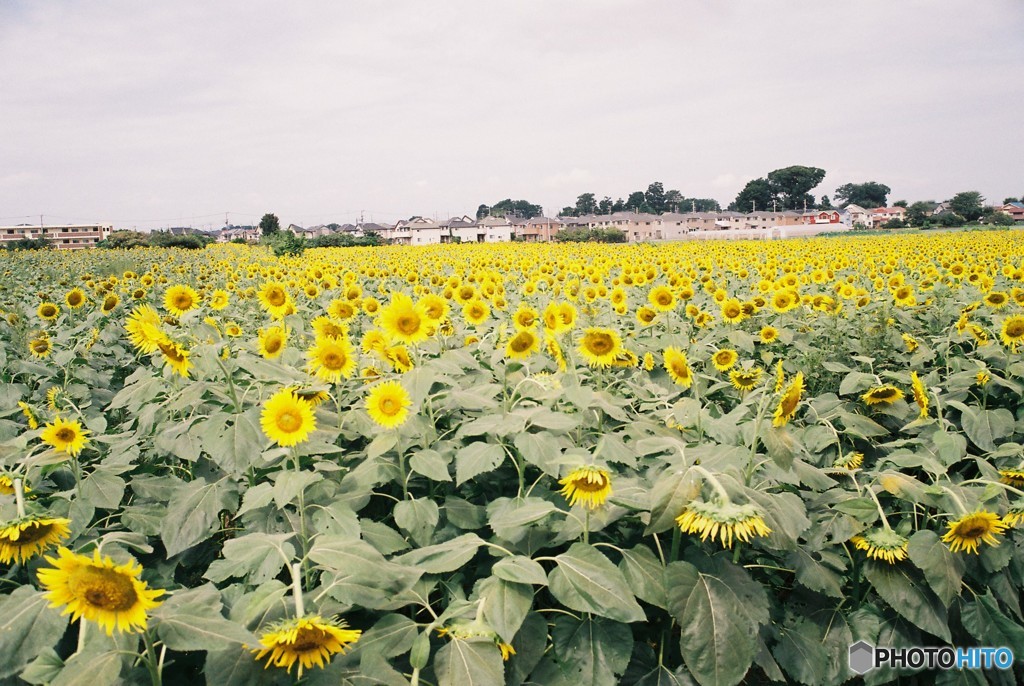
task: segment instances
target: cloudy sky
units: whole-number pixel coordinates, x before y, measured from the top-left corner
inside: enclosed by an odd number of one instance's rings
[[[255,222],[264,211],[301,225],[359,219],[393,221],[415,214],[450,216],[511,196],[541,204],[552,214],[586,191],[618,198],[657,179],[687,195],[731,201],[746,181],[791,163],[818,166],[828,171],[818,195],[846,182],[877,180],[894,188],[891,199],[944,199],[961,190],[980,190],[991,202],[1024,193],[1024,1],[1016,0],[701,1],[583,0],[328,2],[0,2],[0,223],[106,221],[122,226],[210,225]]]

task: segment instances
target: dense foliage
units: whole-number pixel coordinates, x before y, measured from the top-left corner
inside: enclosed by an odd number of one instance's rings
[[[284,683],[490,685],[844,683],[850,643],[1008,645],[1024,656],[1024,538],[1016,529],[1024,511],[1024,315],[1024,236],[1017,231],[658,245],[528,244],[318,249],[278,258],[265,246],[216,245],[203,250],[42,251],[4,254],[0,267],[0,676],[36,684],[181,683],[190,679],[220,686]],[[1014,683],[1021,673],[977,672],[968,683]],[[922,675],[928,683],[963,683],[965,672]],[[865,681],[878,685],[899,675],[876,669]]]

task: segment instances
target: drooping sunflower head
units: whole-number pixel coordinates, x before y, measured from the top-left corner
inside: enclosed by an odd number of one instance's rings
[[[308,403],[314,408],[320,405],[331,397],[325,388],[292,388],[291,390],[302,400]]]
[[[56,558],[48,556],[44,559],[53,566],[38,570],[38,578],[52,607],[64,606],[63,614],[71,614],[74,620],[83,619],[98,624],[110,635],[115,631],[127,633],[144,630],[147,624],[147,611],[162,604],[157,598],[165,592],[161,589],[151,589],[139,578],[143,568],[133,561],[118,566],[110,557],[101,557],[98,548],[92,558],[74,553],[63,547],[59,547]]]
[[[663,354],[664,366],[670,377],[675,383],[684,388],[689,388],[693,382],[693,375],[686,356],[684,352],[675,347],[667,347]]]
[[[711,358],[714,366],[719,372],[726,372],[734,366],[738,359],[738,354],[734,349],[724,348],[716,351]]]
[[[253,649],[257,660],[267,659],[266,667],[284,667],[289,673],[294,665],[298,663],[298,675],[301,679],[304,670],[314,667],[324,668],[335,654],[344,653],[351,645],[359,640],[362,632],[358,630],[348,629],[346,622],[339,620],[326,620],[316,615],[308,615],[303,617],[287,620],[270,627],[259,637],[262,648]]]
[[[366,400],[367,411],[372,420],[379,425],[386,428],[392,428],[402,425],[408,418],[409,413],[408,409],[412,404],[410,396],[403,386],[396,381],[388,381],[376,385],[368,394]]]
[[[383,357],[399,372],[404,373],[410,371],[413,367],[413,362],[407,347],[400,345],[386,347]]]
[[[745,393],[753,389],[760,380],[764,370],[757,368],[752,368],[750,369],[736,369],[730,372],[729,378],[733,386],[738,390]]]
[[[580,340],[578,350],[591,367],[610,367],[621,350],[621,338],[617,332],[611,329],[599,327],[590,327],[585,330]]]
[[[176,373],[184,378],[188,378],[190,369],[193,365],[190,361],[190,352],[180,345],[174,342],[168,341],[165,343],[160,343],[158,347],[162,355],[165,364],[169,367]]]
[[[799,405],[804,389],[803,376],[803,372],[798,372],[793,378],[782,393],[775,411],[773,419],[773,426],[778,427],[786,425],[793,417]]]
[[[914,399],[920,410],[920,418],[928,417],[929,399],[925,385],[919,377],[916,371],[911,373],[912,388]]]
[[[1020,468],[1013,469],[1003,469],[999,470],[1000,479],[1001,483],[1005,484],[1018,489],[1024,489],[1024,469]]]
[[[904,397],[904,392],[895,386],[887,385],[875,387],[870,389],[861,396],[862,400],[869,406],[878,404],[891,405]]]
[[[713,501],[706,501],[698,499],[692,501],[675,520],[683,533],[699,534],[702,541],[718,539],[721,545],[726,548],[731,548],[735,539],[747,543],[755,536],[764,537],[770,534],[771,530],[766,524],[758,508],[750,503],[739,505],[732,503]]]
[[[566,476],[558,482],[562,487],[560,493],[568,500],[570,507],[579,502],[585,507],[592,510],[604,504],[612,492],[610,475],[607,470],[591,466],[576,467]]]
[[[52,352],[52,344],[48,334],[44,331],[39,331],[35,333],[34,337],[30,339],[28,344],[29,350],[33,356],[41,359],[46,358]]]
[[[1018,503],[1017,505],[1011,506],[1008,510],[1007,514],[1003,516],[1003,522],[1009,527],[1014,527],[1018,526],[1024,522],[1024,505]]]
[[[299,398],[291,389],[286,388],[277,392],[265,402],[261,416],[261,425],[265,434],[271,439],[283,447],[289,447],[306,441],[311,433],[316,430],[316,421],[311,404]]]
[[[894,531],[885,527],[871,530],[859,535],[854,536],[849,540],[857,549],[865,551],[869,559],[884,561],[891,565],[903,560],[907,559],[908,539]]]
[[[528,328],[524,328],[517,331],[515,335],[510,338],[506,346],[506,356],[512,359],[527,359],[538,351],[540,347],[540,340],[533,330]]]
[[[1003,534],[1008,527],[1007,523],[994,513],[983,510],[978,510],[972,513],[964,515],[948,524],[949,528],[941,540],[949,545],[952,552],[958,552],[962,550],[967,552],[978,553],[980,543],[986,543],[993,546],[999,546],[1000,540],[996,537]]]
[[[37,315],[42,319],[51,321],[56,319],[60,312],[59,306],[51,302],[42,302],[37,309]]]
[[[850,452],[836,458],[833,463],[830,469],[837,470],[851,470],[858,469],[862,464],[865,456],[860,452]]]
[[[902,339],[905,345],[908,352],[914,352],[919,347],[919,343],[912,335],[905,333],[902,335]]]
[[[165,309],[178,318],[187,312],[198,307],[199,301],[198,293],[189,286],[180,284],[172,286],[165,292],[164,303]]]
[[[62,541],[70,535],[70,519],[42,517],[31,515],[0,525],[0,563],[7,564],[13,562],[21,564]]]
[[[52,446],[55,450],[64,452],[72,456],[77,456],[87,443],[87,436],[90,432],[82,427],[77,420],[67,421],[57,416],[52,423],[47,423],[39,437],[42,441]]]

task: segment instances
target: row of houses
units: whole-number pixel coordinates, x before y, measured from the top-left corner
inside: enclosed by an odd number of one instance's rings
[[[21,224],[13,226],[0,226],[0,246],[22,240],[32,240],[45,239],[54,247],[59,249],[76,250],[95,246],[98,242],[107,238],[113,230],[112,225],[88,224],[72,224],[40,226],[36,225]]]

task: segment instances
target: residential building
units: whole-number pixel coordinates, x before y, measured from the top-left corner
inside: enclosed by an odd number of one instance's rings
[[[0,226],[0,245],[9,242],[25,239],[34,239],[44,238],[56,248],[70,250],[81,249],[94,246],[100,241],[108,237],[113,230],[113,226],[93,224],[94,225],[65,225],[35,226],[29,225],[7,226]]]
[[[1012,202],[1003,205],[998,208],[999,211],[1012,217],[1015,222],[1024,222],[1024,202]]]
[[[872,228],[879,228],[884,224],[894,219],[905,220],[906,216],[906,208],[897,206],[872,209],[871,217]]]
[[[563,222],[558,219],[549,218],[541,216],[532,218],[515,227],[515,234],[517,238],[525,242],[551,242],[563,226]]]
[[[485,242],[508,242],[512,240],[513,230],[513,226],[512,221],[507,218],[501,217],[484,217],[477,221],[477,227],[483,229],[484,238]]]
[[[836,210],[807,210],[802,213],[801,218],[801,223],[810,225],[831,224],[837,224],[841,223],[840,211]]]
[[[866,228],[872,226],[871,215],[871,211],[856,204],[850,203],[843,208],[849,216],[849,223],[853,226],[859,225]]]

